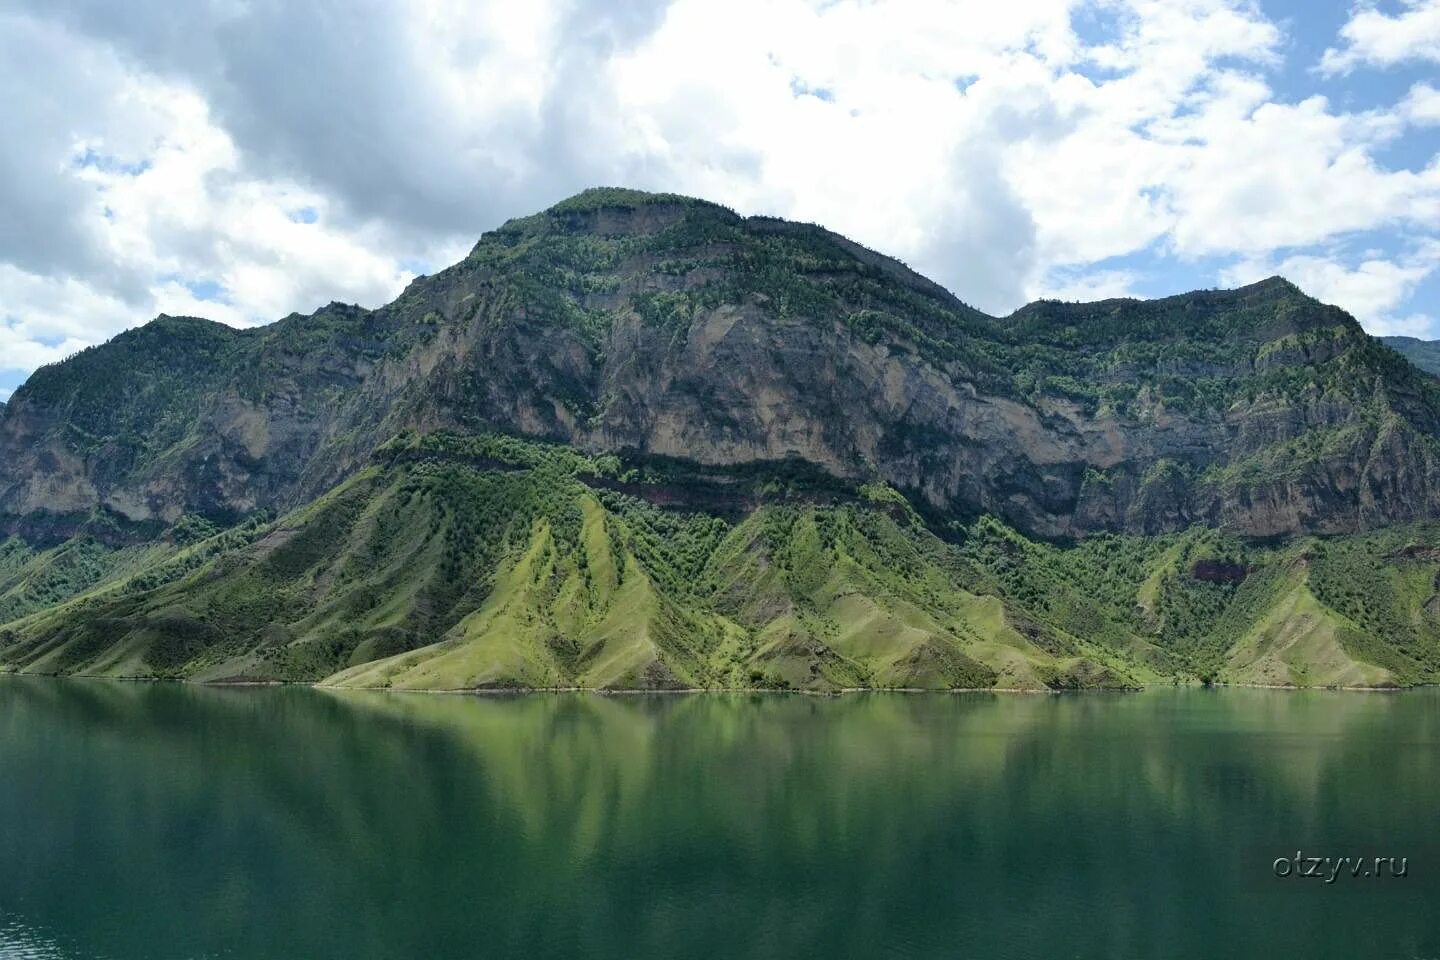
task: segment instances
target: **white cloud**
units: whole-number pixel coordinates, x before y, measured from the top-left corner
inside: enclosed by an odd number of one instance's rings
[[[609,67],[618,116],[632,119],[630,142],[649,156],[642,168],[663,173],[656,179],[725,200],[743,210],[769,212],[820,223],[902,258],[988,309],[1013,307],[1035,258],[1035,224],[1006,172],[1005,144],[1063,125],[1046,93],[1058,70],[1077,57],[1067,1],[1019,4],[900,2],[826,4],[746,1],[721,5],[697,0],[678,0],[651,37]]]
[[[1386,170],[1375,159],[1375,149],[1398,133],[1399,126],[1389,114],[1348,114],[1332,112],[1325,98],[1314,96],[1295,104],[1265,102],[1229,117],[1216,114],[1226,108],[1222,101],[1212,110],[1176,122],[1170,130],[1175,135],[1177,167],[1168,179],[1177,216],[1172,239],[1181,254],[1198,255],[1237,251],[1250,253],[1325,242],[1340,234],[1410,221],[1426,224],[1440,207],[1440,171]]]
[[[313,309],[337,298],[376,306],[395,296],[411,276],[386,248],[384,233],[359,224],[338,230],[328,224],[329,199],[294,183],[249,175],[229,135],[212,123],[206,102],[191,90],[109,64],[83,92],[104,102],[104,122],[85,126],[67,142],[52,134],[47,141],[53,171],[40,185],[58,184],[69,199],[34,235],[57,232],[70,245],[42,263],[12,256],[0,261],[0,368],[26,370],[61,358],[160,313],[198,315],[239,326],[272,320],[292,311]],[[313,222],[299,222],[294,215],[301,210],[313,213]],[[45,27],[32,24],[27,28],[44,37]],[[23,197],[14,206],[26,213]]]
[[[101,293],[92,286],[70,278],[37,275],[10,264],[0,264],[0,303],[4,315],[0,317],[0,371],[27,371],[46,363],[57,361],[135,323],[136,319],[129,304],[117,296]]]
[[[1440,62],[1440,0],[1401,0],[1401,11],[1395,15],[1384,12],[1373,3],[1363,0],[1354,7],[1350,18],[1340,30],[1342,47],[1326,49],[1319,64],[1320,72],[1331,75],[1347,73],[1360,65],[1387,67],[1414,60]]]
[[[1409,122],[1420,126],[1440,125],[1440,90],[1426,83],[1418,83],[1412,87],[1404,101],[1400,104],[1399,113]]]
[[[899,3],[773,4],[766,30],[757,30],[759,8],[679,0],[651,38],[613,66],[621,114],[637,118],[638,134],[679,183],[695,184],[743,209],[758,209],[822,223],[911,262],[986,310],[1012,310],[1057,265],[1085,264],[1133,252],[1189,224],[1186,197],[1175,198],[1177,176],[1204,163],[1223,168],[1230,141],[1177,119],[1249,98],[1239,117],[1216,117],[1215,127],[1243,122],[1270,93],[1264,85],[1217,63],[1274,64],[1282,39],[1278,30],[1249,5],[1221,0],[1147,0],[1104,4],[1121,22],[1113,43],[1086,49],[1070,27],[1074,3],[984,4],[961,16],[952,5]],[[822,97],[789,95],[791,89],[823,92]]]
[[[1237,258],[1255,267],[1340,270],[1327,284],[1370,323],[1399,323],[1415,266],[1405,258],[1350,257],[1340,240],[1363,230],[1433,235],[1440,218],[1440,160],[1413,171],[1386,166],[1384,149],[1416,125],[1440,122],[1440,92],[1422,83],[1389,109],[1345,111],[1323,97],[1279,99],[1267,80],[1288,47],[1282,31],[1250,0],[772,0],[649,0],[621,6],[596,0],[378,2],[363,17],[275,0],[183,5],[137,0],[121,8],[75,0],[32,0],[29,14],[0,14],[0,101],[17,105],[0,119],[0,366],[22,370],[162,312],[196,314],[243,326],[340,299],[374,306],[394,296],[410,275],[401,264],[443,265],[458,257],[481,231],[597,183],[682,191],[753,211],[821,223],[912,264],[982,308],[1004,313],[1034,295],[1086,298],[1129,294],[1144,278],[1122,259],[1140,251],[1196,264],[1192,288],[1212,285],[1209,257]],[[1429,7],[1412,2],[1393,18],[1357,8],[1335,56],[1372,62],[1371,15],[1415,25]],[[1074,24],[1099,15],[1103,36],[1085,41]],[[1399,300],[1363,288],[1388,279]]]
[[[1090,270],[1078,276],[1051,275],[1030,289],[1029,296],[1033,299],[1046,299],[1083,302],[1117,298],[1137,297],[1135,290],[1139,278],[1134,270]]]
[[[772,29],[756,30],[748,7],[680,0],[650,39],[613,66],[621,114],[636,118],[637,137],[678,183],[693,184],[738,206],[822,222],[915,265],[985,309],[1015,308],[1024,292],[1046,291],[1053,270],[1131,254],[1157,242],[1185,258],[1242,252],[1249,255],[1325,243],[1348,233],[1407,223],[1428,225],[1440,207],[1440,170],[1389,170],[1374,158],[1417,114],[1394,111],[1337,112],[1323,96],[1282,104],[1258,72],[1278,63],[1284,37],[1253,5],[1212,0],[1148,0],[1107,4],[1122,26],[1112,42],[1087,49],[1067,28],[1074,5],[1015,5],[989,30],[946,32],[962,18],[927,17],[928,6],[787,3],[776,8]],[[1089,285],[1100,291],[1120,289],[1113,275]],[[784,95],[790,86],[824,97]]]

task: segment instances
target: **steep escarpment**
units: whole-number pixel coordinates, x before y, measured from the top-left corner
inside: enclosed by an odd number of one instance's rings
[[[295,680],[403,687],[1055,687],[1127,685],[1168,677],[1328,685],[1397,685],[1439,678],[1440,381],[1282,279],[1149,301],[1031,304],[1002,319],[981,313],[903,265],[816,226],[750,217],[692,198],[596,189],[485,234],[461,263],[413,282],[394,302],[373,311],[339,304],[242,331],[194,318],[164,317],[34,374],[0,410],[0,665],[36,672]]]
[[[37,374],[16,393],[0,424],[0,517],[11,532],[72,531],[95,511],[144,535],[190,511],[221,519],[298,505],[344,477],[377,445],[401,429],[493,430],[564,442],[590,452],[629,451],[717,466],[801,459],[841,479],[884,479],[933,511],[961,517],[991,512],[1038,536],[1079,536],[1100,531],[1155,533],[1202,522],[1256,535],[1338,532],[1430,516],[1440,505],[1440,387],[1365,335],[1347,314],[1309,299],[1284,280],[1151,301],[1033,304],[1004,319],[985,316],[907,268],[817,227],[738,215],[700,201],[619,191],[593,191],[485,235],[461,264],[414,282],[396,302],[374,312],[338,306],[255,330],[233,331],[200,321],[165,318]]]
[[[367,311],[335,304],[307,317],[293,316],[261,329],[235,330],[207,320],[165,316],[58,364],[40,369],[17,391],[0,416],[0,524],[30,540],[60,539],[82,529],[110,540],[147,540],[190,512],[224,524],[293,499],[306,466],[327,440],[348,427],[344,406],[386,351],[384,335]]]

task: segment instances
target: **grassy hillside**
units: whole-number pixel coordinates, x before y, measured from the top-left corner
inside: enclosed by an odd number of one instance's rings
[[[1056,689],[1192,680],[1305,685],[1397,685],[1440,678],[1440,527],[1419,525],[1339,538],[1258,544],[1202,528],[1158,537],[1103,535],[1067,545],[1032,541],[992,517],[932,527],[896,491],[877,482],[851,487],[792,468],[697,473],[682,463],[584,456],[569,448],[488,435],[406,434],[380,448],[368,466],[306,507],[271,522],[260,517],[222,532],[189,518],[151,546],[112,548],[81,538],[38,552],[14,540],[0,546],[0,665],[23,672],[324,682],[335,686],[439,689],[588,687],[612,689],[761,688],[827,691],[858,687]]]

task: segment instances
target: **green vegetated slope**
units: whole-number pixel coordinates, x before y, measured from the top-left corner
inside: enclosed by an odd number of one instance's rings
[[[1440,496],[1440,380],[1425,371],[1424,343],[1380,343],[1349,317],[1277,277],[1232,291],[1198,291],[1152,301],[1035,302],[1004,318],[988,316],[901,264],[816,226],[748,216],[691,198],[598,188],[484,234],[464,261],[412,283],[396,301],[374,310],[337,304],[245,331],[193,318],[163,317],[35,373],[0,410],[0,668],[37,672],[309,681],[418,688],[532,687],[1063,688],[1191,679],[1306,685],[1399,685],[1436,680]]]
[[[1100,536],[1067,547],[1033,541],[991,517],[934,531],[897,492],[878,483],[845,489],[820,481],[711,474],[704,480],[506,437],[411,434],[383,446],[363,470],[301,509],[271,522],[256,521],[186,543],[186,536],[142,552],[77,541],[37,554],[11,541],[0,552],[0,583],[16,617],[0,629],[0,661],[23,672],[323,682],[339,686],[437,690],[571,687],[646,689],[753,687],[829,691],[850,688],[1068,688],[1139,685],[1173,678],[1304,685],[1391,685],[1433,680],[1440,671],[1440,530],[1425,526],[1263,548],[1204,528],[1162,537]],[[52,606],[11,600],[73,553],[89,553],[87,572],[67,582],[72,597]]]

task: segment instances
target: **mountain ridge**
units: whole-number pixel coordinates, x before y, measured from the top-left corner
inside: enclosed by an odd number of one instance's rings
[[[1440,376],[1440,341],[1404,336],[1385,336],[1378,339],[1403,356],[1418,368],[1430,374]]]
[[[599,189],[485,234],[463,262],[415,282],[393,303],[373,311],[337,304],[242,334],[206,327],[207,341],[226,340],[241,354],[225,390],[241,403],[211,413],[240,449],[211,451],[238,479],[259,447],[235,418],[265,412],[276,391],[240,381],[248,374],[286,381],[290,403],[352,404],[328,421],[317,408],[302,423],[288,422],[291,468],[318,452],[331,469],[314,469],[312,482],[287,472],[264,479],[254,500],[223,489],[189,507],[242,513],[257,506],[280,507],[316,494],[397,429],[424,424],[498,429],[600,449],[624,449],[717,462],[801,456],[846,477],[877,463],[885,478],[943,510],[997,511],[1040,535],[1082,535],[1087,529],[1171,529],[1178,520],[1126,515],[1148,468],[1168,456],[1190,471],[1203,467],[1193,445],[1234,441],[1234,431],[1219,422],[1226,384],[1283,358],[1233,318],[1265,313],[1284,348],[1306,363],[1369,343],[1352,318],[1307,298],[1286,281],[1268,280],[1234,291],[1084,305],[1040,301],[1003,319],[987,317],[892,260],[877,268],[850,255],[850,241],[804,224],[749,232],[751,221],[716,206]],[[994,443],[978,420],[1008,420],[1017,429],[1072,448],[1052,474],[1053,451],[978,467],[994,475],[972,482],[956,471],[938,480],[893,427],[964,437],[970,446]],[[782,391],[786,412],[803,411],[828,394],[844,407],[876,407],[874,422],[848,435],[826,416],[788,431],[753,401],[767,391]],[[765,375],[743,384],[719,377],[698,386],[727,394],[699,407],[672,385],[721,355],[736,367]],[[1128,491],[1118,504],[1079,504],[1083,471],[1119,465]],[[1199,403],[1195,438],[1176,445],[1149,442],[1170,434],[1125,427]],[[1171,512],[1199,519],[1225,513],[1213,490],[1189,490]],[[55,366],[38,372],[13,398],[1,430],[14,430]],[[619,352],[663,376],[662,393],[647,396],[635,372],[603,361]],[[1210,314],[1208,340],[1164,329],[1172,314]],[[127,518],[145,518],[149,493],[133,485],[111,500]],[[1329,517],[1279,522],[1273,533],[1355,525]],[[1436,502],[1429,450],[1423,463],[1409,465],[1425,485],[1409,499]],[[196,344],[198,373],[213,377],[220,343]],[[996,485],[1021,486],[1029,502],[1009,509],[993,495]],[[1330,426],[1334,412],[1310,406],[1294,429]],[[0,474],[0,512],[17,514],[14,479]],[[805,383],[785,369],[817,356],[829,362]],[[1427,387],[1418,413],[1428,436],[1440,405]],[[1085,343],[1091,332],[1128,325],[1142,331]],[[160,443],[162,430],[123,423],[147,443]],[[318,346],[329,366],[311,370],[301,352]],[[514,376],[480,383],[477,363]],[[1107,450],[1095,431],[1138,441]],[[1181,340],[1189,355],[1159,356],[1167,342]],[[665,342],[658,334],[698,333],[694,343]],[[1220,516],[1216,522],[1247,524],[1262,533],[1265,522]],[[329,391],[313,391],[296,380],[328,379]],[[732,411],[742,422],[717,422],[716,410]],[[153,336],[152,324],[116,338]],[[334,434],[364,436],[348,449]],[[384,424],[371,422],[376,408],[392,412]],[[865,378],[853,392],[838,380]],[[637,401],[621,411],[616,397]],[[970,422],[982,436],[965,437]]]
[[[707,201],[600,188],[484,233],[462,262],[411,282],[394,302],[372,310],[339,303],[247,330],[167,315],[33,374],[0,413],[0,664],[33,671],[459,687],[490,686],[1124,686],[1176,677],[1329,685],[1413,683],[1440,676],[1440,556],[1430,524],[1440,515],[1440,383],[1364,332],[1353,318],[1276,276],[1232,291],[1198,291],[1155,300],[1035,301],[1002,318],[982,313],[906,266],[819,227],[739,214]],[[1377,575],[1366,600],[1346,584]]]

